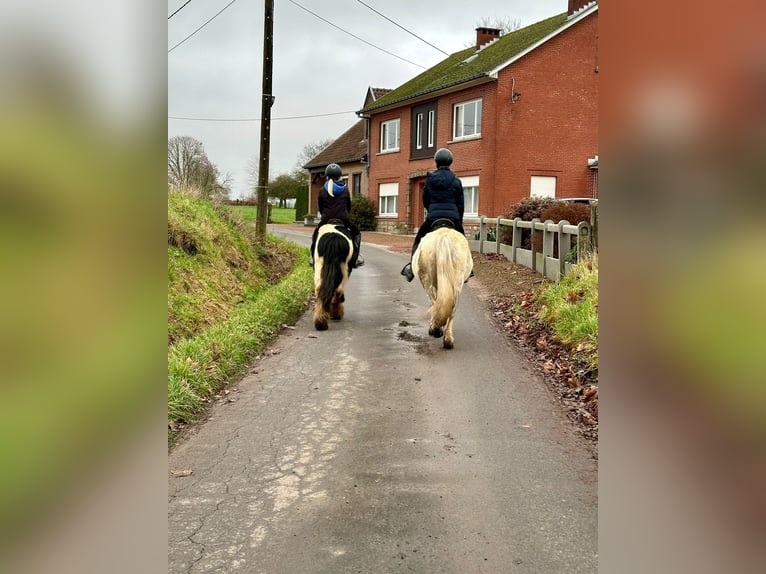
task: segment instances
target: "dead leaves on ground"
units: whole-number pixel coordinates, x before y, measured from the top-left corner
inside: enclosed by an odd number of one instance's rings
[[[549,330],[536,319],[539,308],[533,299],[534,293],[529,290],[511,296],[488,299],[491,310],[491,314],[507,335],[515,340],[532,361],[540,367],[542,375],[551,385],[568,408],[572,417],[580,426],[583,435],[593,439],[597,439],[598,425],[598,385],[597,372],[590,372],[579,362],[578,355],[587,349],[582,343],[573,349],[567,348],[556,341]],[[573,291],[566,297],[569,301],[575,303],[582,300],[584,293],[580,291]]]

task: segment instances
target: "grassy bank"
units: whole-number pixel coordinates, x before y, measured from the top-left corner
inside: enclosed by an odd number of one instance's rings
[[[253,226],[223,207],[171,192],[168,196],[168,416],[170,429],[190,421],[201,411],[207,399],[226,383],[243,374],[252,358],[266,346],[283,324],[293,322],[305,308],[313,286],[313,275],[307,264],[308,250],[270,235],[261,243],[255,238]]]
[[[536,294],[534,298],[539,305],[538,319],[549,326],[556,339],[570,348],[593,370],[598,369],[598,258],[594,256],[574,265],[572,270],[557,283],[545,284]]]

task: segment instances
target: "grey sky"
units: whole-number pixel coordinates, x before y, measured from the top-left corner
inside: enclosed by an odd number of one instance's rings
[[[272,110],[270,176],[291,171],[304,145],[339,136],[359,119],[353,112],[361,108],[367,87],[395,88],[424,70],[359,41],[306,12],[289,0],[275,0],[273,93],[277,99]],[[195,35],[168,54],[168,115],[201,118],[260,118],[260,104],[264,7],[262,1],[238,0]],[[475,27],[482,18],[508,18],[520,20],[522,27],[567,10],[567,0],[451,0],[429,1],[405,0],[364,0],[365,3],[445,52],[452,53],[466,47],[475,37]],[[357,0],[294,0],[344,30],[428,69],[446,56],[371,11]],[[248,165],[259,153],[260,122],[217,122],[168,119],[168,136],[189,135],[203,142],[209,157],[223,172],[233,176],[233,196],[249,196]],[[172,47],[227,5],[232,0],[193,0],[168,21],[168,49]],[[347,112],[342,115],[290,120],[277,120],[284,117]],[[168,16],[183,4],[186,0],[168,0]]]

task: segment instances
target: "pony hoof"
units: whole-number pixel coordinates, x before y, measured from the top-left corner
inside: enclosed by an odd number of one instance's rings
[[[429,329],[429,335],[435,338],[439,338],[443,336],[443,330],[440,328],[433,328]]]
[[[321,331],[327,330],[328,328],[328,323],[326,322],[315,322],[314,325],[316,330]]]
[[[447,341],[446,338],[443,342],[443,348],[448,349],[453,349],[454,347],[454,342],[452,341]]]

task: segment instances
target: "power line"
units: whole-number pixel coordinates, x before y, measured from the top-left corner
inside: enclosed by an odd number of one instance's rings
[[[191,2],[191,0],[187,0],[183,5],[176,10],[169,16],[168,17],[168,21],[182,9]]]
[[[356,0],[358,2],[377,14],[406,32],[430,46],[445,55],[450,56],[450,54],[442,50],[409,30],[383,14],[374,8],[367,4],[361,0]]]
[[[422,69],[426,69],[426,67],[406,59],[367,41],[340,27],[305,7],[293,0],[288,0],[293,4],[316,17],[324,22],[366,44],[383,52]]]
[[[206,118],[192,117],[168,116],[168,119],[196,121],[225,122],[256,122],[261,121],[261,118]],[[279,120],[287,120],[313,118],[347,114],[356,112],[353,109],[348,111],[320,114],[306,115],[271,118],[272,121]]]
[[[228,4],[212,17],[190,34],[167,51],[169,53],[175,49],[197,33],[225,10],[238,0],[232,0]]]

